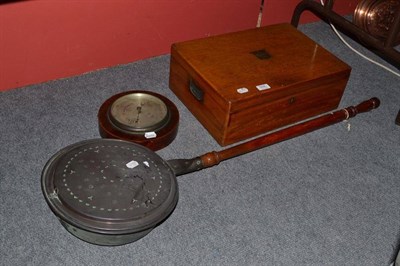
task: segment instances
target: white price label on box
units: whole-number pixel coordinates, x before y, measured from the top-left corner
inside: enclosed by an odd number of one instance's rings
[[[249,92],[248,91],[248,89],[243,87],[244,88],[241,88],[237,89],[237,92],[241,94]]]
[[[260,84],[262,85],[257,85],[256,88],[260,91],[272,88],[267,84]]]

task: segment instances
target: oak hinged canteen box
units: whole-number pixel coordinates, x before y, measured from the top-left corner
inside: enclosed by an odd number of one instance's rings
[[[338,107],[349,77],[351,69],[348,65],[309,38],[290,24],[279,24],[172,44],[171,51],[169,87],[222,147],[228,145],[332,110]]]

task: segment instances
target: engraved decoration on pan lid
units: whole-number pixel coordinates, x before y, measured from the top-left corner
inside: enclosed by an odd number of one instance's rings
[[[42,174],[42,186],[45,197],[51,209],[62,221],[89,232],[110,235],[115,235],[134,233],[154,227],[168,216],[174,209],[178,199],[178,192],[176,178],[168,165],[156,154],[145,147],[125,141],[109,139],[98,139],[80,142],[66,147],[53,156],[46,165]]]

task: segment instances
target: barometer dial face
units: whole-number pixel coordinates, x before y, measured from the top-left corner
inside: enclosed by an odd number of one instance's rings
[[[134,132],[144,132],[155,131],[161,128],[167,124],[169,119],[169,111],[167,106],[159,97],[144,93],[130,93],[119,98],[110,106],[110,119],[116,126],[122,129]]]

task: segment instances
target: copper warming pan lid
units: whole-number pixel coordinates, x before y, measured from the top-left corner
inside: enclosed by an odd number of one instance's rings
[[[42,175],[42,188],[49,206],[70,233],[88,242],[101,245],[119,245],[137,240],[145,235],[168,216],[174,209],[178,199],[178,190],[176,178],[170,167],[155,153],[145,147],[125,141],[109,139],[96,139],[79,142],[62,149],[51,158],[44,168]]]

